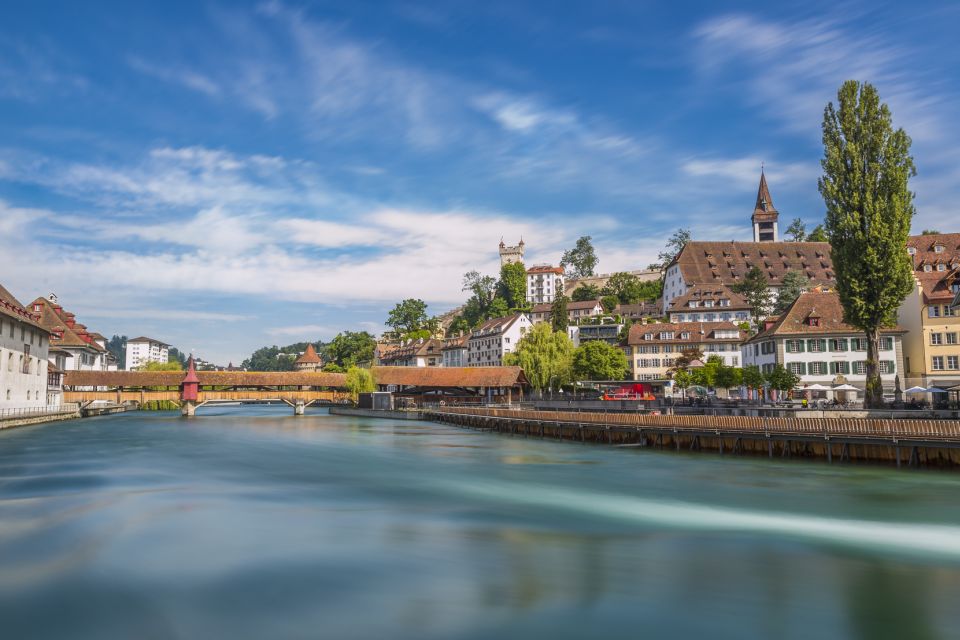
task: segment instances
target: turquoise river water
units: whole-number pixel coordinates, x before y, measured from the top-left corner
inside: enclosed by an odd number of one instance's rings
[[[510,437],[427,423],[335,417],[320,409],[296,419],[288,407],[204,408],[190,421],[168,413],[134,413],[0,431],[0,632],[4,638],[667,638],[960,638],[960,475],[705,454],[684,454]]]

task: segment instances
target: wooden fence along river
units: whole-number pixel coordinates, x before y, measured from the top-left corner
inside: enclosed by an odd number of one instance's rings
[[[802,457],[844,461],[890,462],[898,465],[960,467],[960,420],[834,419],[774,418],[745,416],[693,416],[551,411],[451,407],[425,413],[428,418],[462,426],[527,436],[596,442],[617,445],[695,451],[710,450],[725,454],[755,454],[785,458]]]

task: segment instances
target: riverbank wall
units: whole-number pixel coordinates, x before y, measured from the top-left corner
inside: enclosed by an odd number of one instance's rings
[[[332,415],[374,418],[404,420],[424,420],[425,416],[423,412],[419,411],[386,410],[363,409],[347,407],[331,407],[328,412]]]
[[[19,414],[15,413],[0,415],[0,430],[31,425],[75,419],[81,417],[79,407],[65,407],[62,409],[53,411],[37,412],[33,412],[25,411]]]

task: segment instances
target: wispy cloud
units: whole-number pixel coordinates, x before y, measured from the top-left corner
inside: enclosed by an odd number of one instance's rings
[[[138,56],[132,55],[127,58],[128,65],[134,70],[150,77],[181,86],[212,97],[221,95],[221,90],[217,83],[204,75],[188,69],[173,67],[150,63]]]

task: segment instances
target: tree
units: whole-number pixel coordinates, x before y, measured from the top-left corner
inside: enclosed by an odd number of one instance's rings
[[[686,397],[686,391],[693,383],[692,375],[685,369],[678,369],[673,374],[673,385],[682,390],[684,397]]]
[[[758,365],[747,365],[742,370],[742,384],[749,389],[756,391],[762,391],[766,380]]]
[[[510,315],[510,310],[508,304],[503,298],[495,297],[487,310],[485,319],[506,317],[505,316]]]
[[[634,275],[624,272],[619,272],[612,275],[605,286],[600,292],[605,296],[616,296],[621,304],[634,304],[642,301],[643,291],[640,280]]]
[[[580,278],[593,276],[598,259],[591,241],[591,236],[583,236],[578,239],[574,248],[569,250],[564,253],[561,259],[560,266],[565,269],[567,278]]]
[[[921,235],[939,235],[941,232],[938,230],[929,229],[926,229],[922,230]]]
[[[113,335],[107,343],[107,349],[115,358],[117,360],[118,366],[121,369],[125,368],[125,364],[126,344],[128,339],[126,335],[121,336]]]
[[[604,295],[600,301],[602,306],[605,313],[612,313],[620,302],[619,298],[614,295]]]
[[[422,299],[406,299],[399,303],[389,312],[387,320],[385,324],[393,329],[397,334],[402,335],[419,331],[424,328],[427,321],[427,305]]]
[[[823,131],[824,157],[821,163],[824,173],[817,183],[826,205],[826,226],[831,243],[837,290],[846,322],[865,332],[867,341],[865,404],[869,409],[883,405],[878,359],[880,328],[894,323],[896,311],[914,286],[911,258],[904,249],[915,210],[908,180],[917,173],[910,152],[911,141],[903,129],[893,129],[890,110],[871,84],[848,81],[839,88],[837,108],[830,102],[824,112]]]
[[[793,242],[803,242],[807,236],[805,223],[799,218],[795,218],[786,230],[786,234],[790,235]]]
[[[299,342],[282,347],[274,346],[259,348],[241,363],[241,368],[252,371],[290,371],[294,368],[293,364],[298,354],[304,351],[309,343],[305,342]],[[324,347],[322,342],[315,342],[318,351],[323,351]]]
[[[358,332],[346,331],[337,335],[326,347],[326,360],[345,368],[360,364],[372,362],[376,345],[376,339],[366,331]]]
[[[497,297],[498,282],[491,276],[483,276],[475,270],[464,274],[463,281],[463,291],[470,291],[472,295],[464,306],[463,316],[472,328],[492,317],[500,317],[508,312],[509,306],[503,298],[499,298],[500,302],[495,309],[490,309]]]
[[[563,332],[565,333],[569,324],[568,313],[568,298],[562,294],[557,294],[551,306],[551,324],[554,331]]]
[[[354,402],[357,402],[359,394],[372,392],[376,390],[375,380],[371,370],[362,368],[355,366],[350,366],[346,372],[344,385],[351,395]]]
[[[771,297],[768,282],[764,274],[758,267],[754,266],[747,273],[744,280],[733,285],[730,290],[742,295],[750,306],[755,326],[759,328],[762,320],[767,314],[770,307]]]
[[[829,242],[829,238],[827,234],[826,230],[822,224],[817,224],[807,237],[807,241],[812,242]]]
[[[345,373],[346,369],[343,367],[333,362],[328,362],[323,366],[322,371],[326,372],[337,373]]]
[[[168,350],[168,362],[176,362],[180,364],[182,368],[186,367],[187,363],[188,357],[175,347],[170,346]]]
[[[771,388],[784,393],[788,392],[796,387],[800,380],[800,377],[783,367],[783,365],[777,364],[769,373],[765,375],[765,379]]]
[[[601,289],[595,285],[588,283],[579,286],[574,290],[571,296],[572,301],[577,302],[596,300],[601,297]]]
[[[584,343],[573,352],[573,373],[578,380],[622,380],[627,373],[628,367],[627,358],[622,350],[605,342],[597,340]]]
[[[657,262],[650,264],[648,268],[665,272],[666,269],[673,260],[682,250],[691,239],[690,229],[679,229],[668,239],[664,249],[659,253]]]
[[[742,383],[743,377],[743,371],[739,368],[726,365],[722,363],[717,367],[715,379],[716,388],[728,390],[735,387],[739,387]]]
[[[782,280],[782,284],[777,293],[777,297],[773,309],[774,314],[782,314],[800,295],[810,284],[809,280],[801,273],[795,270],[790,270],[784,276]]]
[[[554,332],[548,323],[538,323],[518,342],[516,350],[504,356],[504,365],[522,367],[527,378],[533,388],[541,391],[545,389],[557,389],[564,384],[571,382],[573,378],[572,361],[574,348],[572,342],[564,332]]]
[[[676,372],[682,370],[686,371],[694,361],[703,361],[704,355],[702,351],[698,348],[693,348],[684,350],[674,360],[671,370]]]
[[[150,371],[154,372],[167,371],[183,371],[183,367],[179,361],[175,360],[169,360],[165,363],[157,362],[148,362],[136,368],[138,371]]]
[[[515,309],[525,308],[527,306],[526,299],[526,270],[524,264],[519,262],[502,265],[500,272],[500,277],[497,287],[498,295],[505,300],[507,307]]]

